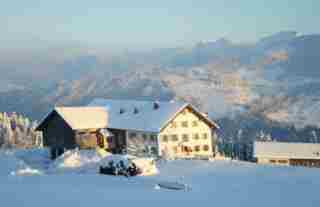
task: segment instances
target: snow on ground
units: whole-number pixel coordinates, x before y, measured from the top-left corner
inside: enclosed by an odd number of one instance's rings
[[[0,171],[0,175],[7,175],[9,174],[13,175],[28,174],[42,174],[42,171],[46,169],[50,163],[49,154],[48,150],[44,149],[27,149],[25,150],[0,150],[0,164],[1,166]]]
[[[24,161],[21,160],[16,157],[12,151],[1,151],[0,154],[0,166],[1,164],[0,176],[3,176],[8,175],[15,171],[15,170],[19,170],[27,167],[27,166]]]
[[[47,173],[50,174],[64,174],[68,173],[75,174],[85,174],[91,173],[96,174],[99,163],[103,158],[104,157],[99,156],[95,151],[91,150],[81,150],[81,152],[78,150],[72,150],[66,152],[61,156],[54,160],[48,168]]]
[[[98,151],[90,150],[71,150],[66,152],[61,156],[51,163],[46,171],[47,174],[64,174],[68,173],[75,174],[97,174],[100,165],[107,166],[110,161],[112,161],[116,164],[122,161],[128,167],[129,159],[133,160],[136,165],[142,170],[142,176],[157,174],[157,169],[153,159],[147,158],[138,158],[131,156],[117,155],[113,155],[109,153],[103,153]]]
[[[194,161],[186,160],[164,161],[157,162],[159,173],[151,176],[141,176],[128,178],[94,174],[94,171],[79,171],[75,170],[72,174],[61,171],[57,173],[51,170],[53,165],[66,164],[63,158],[59,163],[47,163],[45,156],[37,159],[24,158],[21,152],[10,152],[0,152],[0,194],[1,204],[5,206],[45,206],[49,207],[64,206],[106,206],[110,205],[123,206],[207,206],[276,207],[320,206],[319,188],[320,184],[320,169],[313,169],[297,167],[266,166],[234,161]],[[158,188],[157,184],[161,182],[177,182],[186,184],[191,187],[191,191],[176,191]],[[27,167],[43,172],[32,176],[20,176],[12,175],[11,171],[15,172],[19,169],[26,169]],[[84,167],[90,163],[94,163],[95,156],[93,152],[89,162],[80,166]],[[71,162],[70,168],[79,169],[79,165],[71,167],[75,162]],[[80,152],[81,160],[86,156]],[[35,160],[39,160],[42,164],[35,164]],[[34,166],[43,165],[41,169]]]

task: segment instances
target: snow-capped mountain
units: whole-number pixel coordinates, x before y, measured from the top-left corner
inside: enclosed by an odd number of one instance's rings
[[[25,59],[19,64],[1,60],[0,68],[2,72],[1,83],[6,83],[0,89],[0,111],[16,111],[38,119],[44,115],[52,105],[80,105],[88,103],[92,99],[96,97],[130,98],[137,99],[183,99],[193,104],[209,114],[212,118],[224,120],[229,119],[234,120],[240,116],[251,117],[248,122],[258,117],[267,120],[263,125],[267,126],[269,121],[291,125],[301,129],[310,125],[320,127],[319,91],[320,87],[320,74],[318,69],[320,64],[320,35],[299,35],[295,32],[289,31],[276,34],[262,39],[256,43],[248,44],[240,44],[224,39],[206,42],[202,41],[191,48],[172,48],[129,53],[111,56],[99,54],[78,53],[70,57],[55,55],[54,60],[47,57],[37,61],[33,58]]]

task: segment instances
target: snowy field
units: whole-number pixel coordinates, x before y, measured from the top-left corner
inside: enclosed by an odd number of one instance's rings
[[[127,178],[102,175],[97,174],[97,166],[107,158],[102,159],[94,153],[70,153],[54,162],[48,160],[46,151],[27,151],[21,150],[19,151],[0,151],[0,196],[1,206],[19,207],[24,206],[40,207],[44,206],[49,207],[77,206],[82,207],[109,206],[193,206],[260,207],[316,207],[320,206],[319,190],[320,186],[320,169],[312,169],[296,167],[263,166],[250,163],[231,161],[162,161],[157,163],[158,170],[148,167],[149,174],[157,173],[153,175]],[[188,191],[177,191],[158,188],[156,183],[171,182],[185,183],[192,189]]]

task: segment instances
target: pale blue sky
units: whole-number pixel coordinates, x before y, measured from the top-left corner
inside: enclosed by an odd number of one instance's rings
[[[116,0],[112,1],[106,0],[49,0],[45,1],[37,0],[0,0],[0,46],[5,47],[36,47],[48,44],[63,44],[76,43],[93,46],[108,47],[163,47],[190,44],[200,40],[210,40],[223,37],[236,41],[252,41],[282,30],[295,30],[301,33],[320,33],[320,0],[194,0],[192,0]]]

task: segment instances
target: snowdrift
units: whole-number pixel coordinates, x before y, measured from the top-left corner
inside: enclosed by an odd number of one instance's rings
[[[99,151],[91,150],[71,150],[66,152],[61,156],[56,159],[50,166],[49,171],[51,173],[91,173],[95,174],[98,172],[99,166],[106,166],[111,161],[118,164],[121,160],[127,167],[130,160],[134,162],[142,171],[142,176],[153,175],[158,172],[154,159],[150,158],[139,158],[131,156],[125,155],[115,155],[108,153],[99,153]]]
[[[0,164],[1,166],[0,171],[0,175],[29,175],[38,174],[36,175],[42,174],[42,170],[45,168],[49,161],[49,157],[48,152],[46,149],[31,149],[27,150],[0,150]]]
[[[47,149],[33,149],[29,150],[0,150],[0,163],[2,167],[0,169],[0,175],[30,175],[53,174],[97,174],[98,172],[99,166],[105,166],[111,161],[118,163],[121,159],[128,166],[129,160],[134,162],[142,171],[142,176],[153,175],[158,172],[154,159],[150,158],[140,158],[124,155],[115,155],[97,150],[73,150],[67,151],[62,155],[53,161],[49,159],[49,153]]]
[[[15,171],[23,169],[27,167],[27,165],[21,160],[16,157],[12,151],[1,151],[0,154],[0,162],[1,166],[0,171],[0,175],[8,175]]]

